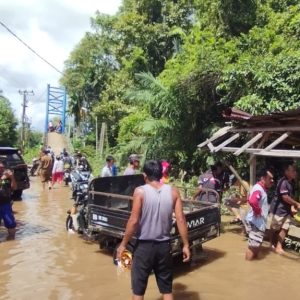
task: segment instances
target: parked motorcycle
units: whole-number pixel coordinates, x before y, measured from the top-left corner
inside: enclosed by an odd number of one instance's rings
[[[71,174],[71,169],[67,169],[63,171],[65,172],[64,173],[63,180],[65,184],[65,186],[68,186],[71,181],[70,172]]]
[[[34,176],[36,175],[36,171],[37,171],[39,167],[40,161],[38,158],[33,158],[32,161],[32,167],[31,167],[29,172],[30,176]]]
[[[88,191],[89,180],[91,177],[91,173],[78,168],[70,172],[70,176],[72,191],[72,197],[74,200],[74,204],[71,210],[67,210],[66,229],[71,230],[77,232],[81,234],[85,233],[87,226],[86,216],[87,216]]]
[[[79,181],[75,183],[72,183],[72,198],[74,199],[75,203],[80,203],[84,201],[86,199],[87,201],[88,197],[88,181],[84,180],[85,181]]]
[[[70,176],[71,186],[73,192],[73,196],[74,200],[75,198],[74,194],[79,190],[82,188],[84,189],[86,187],[82,186],[79,185],[83,184],[88,184],[88,183],[92,178],[93,177],[90,171],[86,171],[83,167],[79,166],[78,168],[74,169],[70,172]]]
[[[87,226],[87,203],[88,203],[87,199],[83,199],[85,200],[81,202],[75,202],[72,208],[73,209],[71,209],[67,211],[66,226],[67,231],[76,232],[79,234],[83,234],[86,232]]]

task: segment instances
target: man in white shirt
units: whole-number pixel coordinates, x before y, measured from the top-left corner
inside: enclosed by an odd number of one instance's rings
[[[106,164],[103,168],[101,172],[101,177],[109,177],[113,176],[112,167],[114,163],[114,159],[113,156],[110,155],[106,157]]]
[[[260,171],[260,179],[252,188],[249,195],[248,202],[250,206],[249,210],[245,218],[245,223],[246,231],[248,234],[248,247],[246,251],[246,260],[252,260],[257,257],[261,247],[263,240],[266,228],[267,219],[269,207],[268,202],[268,196],[267,191],[273,184],[274,180],[272,172],[266,168]]]

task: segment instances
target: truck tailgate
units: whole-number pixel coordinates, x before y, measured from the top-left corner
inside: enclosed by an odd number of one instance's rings
[[[113,236],[122,238],[128,220],[130,215],[130,212],[126,210],[108,208],[100,206],[94,205],[89,205],[89,213],[88,211],[89,217],[88,216],[89,224],[89,230],[94,231],[110,234]]]

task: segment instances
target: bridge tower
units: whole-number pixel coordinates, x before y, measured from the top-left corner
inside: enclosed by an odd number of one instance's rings
[[[62,133],[65,133],[66,119],[67,97],[66,93],[66,89],[63,87],[53,87],[48,84],[47,87],[47,99],[46,112],[45,129],[45,133],[49,132],[48,131],[48,125],[50,120],[50,116],[53,115],[59,116],[62,123]]]

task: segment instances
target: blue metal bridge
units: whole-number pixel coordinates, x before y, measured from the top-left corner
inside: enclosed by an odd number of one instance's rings
[[[66,123],[67,98],[66,89],[63,87],[53,87],[48,84],[47,89],[47,99],[46,112],[45,129],[45,133],[49,132],[48,131],[48,125],[52,115],[58,116],[61,123],[62,128],[61,129],[61,133],[65,133]]]

